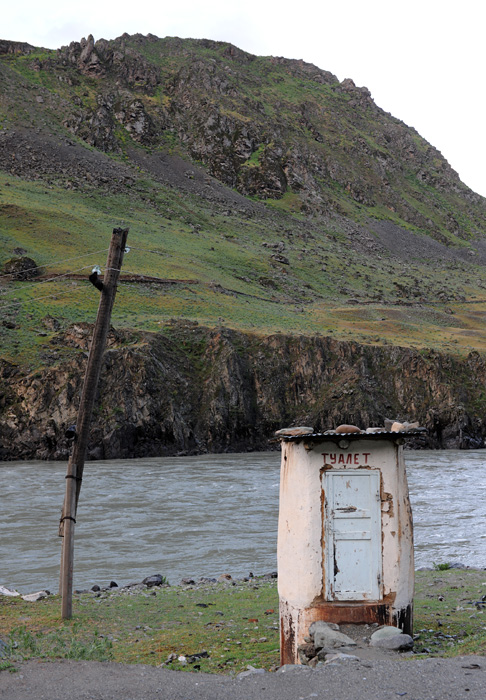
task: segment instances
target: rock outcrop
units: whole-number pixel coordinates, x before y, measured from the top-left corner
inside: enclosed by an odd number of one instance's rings
[[[25,42],[18,42],[14,41],[0,40],[0,55],[4,54],[13,55],[28,55],[36,50],[37,48]]]
[[[428,437],[419,437],[413,447],[452,448],[482,448],[486,432],[483,419],[486,365],[479,353],[471,353],[466,359],[396,347],[375,347],[323,337],[283,336],[257,337],[225,329],[209,329],[186,323],[175,323],[156,336],[111,331],[93,418],[88,458],[92,459],[137,457],[192,453],[269,449],[274,431],[288,425],[308,425],[322,431],[345,422],[364,427],[383,424],[385,419],[417,420],[428,429]],[[71,359],[30,375],[9,363],[0,363],[0,459],[67,459],[69,444],[64,431],[75,422],[91,328],[83,323],[53,335],[52,344],[73,348]]]
[[[35,278],[39,273],[39,269],[36,264],[35,260],[26,256],[15,258],[13,258],[4,263],[3,268],[3,273],[4,275],[16,280],[25,280]]]
[[[130,158],[126,143],[135,142],[156,151],[176,148],[181,154],[205,165],[209,174],[244,195],[273,200],[292,195],[295,209],[305,214],[356,214],[363,207],[377,208],[379,214],[419,228],[445,243],[451,235],[467,240],[478,235],[486,218],[486,203],[465,186],[441,154],[404,123],[379,108],[366,87],[359,87],[349,78],[340,82],[335,75],[303,61],[255,56],[222,42],[124,34],[114,40],[94,39],[93,35],[51,52],[45,51],[33,56],[30,67],[43,86],[54,85],[56,89],[44,87],[33,106],[29,88],[20,96],[24,78],[15,73],[15,64],[7,65],[13,88],[4,95],[13,108],[23,100],[45,125],[56,119],[48,128],[57,134],[60,126],[104,153],[122,153]],[[0,53],[29,54],[35,50],[30,45],[0,41]]]

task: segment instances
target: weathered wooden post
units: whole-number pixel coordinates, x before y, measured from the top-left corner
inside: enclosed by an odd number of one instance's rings
[[[91,344],[77,418],[75,439],[67,470],[65,498],[60,522],[59,535],[63,537],[61,561],[60,590],[62,597],[62,619],[72,618],[72,594],[75,523],[89,433],[90,422],[97,389],[116,291],[119,274],[122,265],[128,231],[128,229],[115,228],[113,232],[107,259],[104,278],[102,284],[97,278],[97,274],[93,273],[89,280],[102,292]]]

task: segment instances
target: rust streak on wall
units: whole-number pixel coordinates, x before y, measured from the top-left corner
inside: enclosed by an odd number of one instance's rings
[[[291,615],[288,610],[286,604],[281,604],[280,609],[280,661],[281,665],[290,664],[294,664],[296,656],[296,643],[295,632]]]

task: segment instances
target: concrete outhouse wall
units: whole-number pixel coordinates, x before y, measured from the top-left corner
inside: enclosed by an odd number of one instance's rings
[[[385,439],[352,437],[327,439],[314,436],[298,440],[282,440],[282,449],[278,543],[278,576],[281,630],[281,663],[298,663],[297,648],[307,635],[310,624],[317,619],[339,623],[377,623],[398,625],[406,632],[411,632],[414,576],[412,517],[402,448],[396,436]],[[367,490],[364,507],[363,495],[358,493],[364,483]],[[349,558],[349,579],[355,577],[359,584],[346,582]],[[341,544],[336,539],[338,530],[343,531]],[[354,584],[360,589],[354,594]],[[332,522],[334,516],[341,519]],[[351,541],[357,535],[358,542]]]

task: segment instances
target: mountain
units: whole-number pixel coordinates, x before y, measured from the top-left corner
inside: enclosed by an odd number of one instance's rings
[[[319,391],[302,411],[296,395],[288,394],[272,418],[247,434],[248,446],[262,447],[261,433],[302,416],[322,426],[342,418],[379,422],[385,417],[420,418],[434,432],[430,446],[480,446],[486,432],[481,425],[485,398],[482,381],[473,390],[468,377],[472,365],[478,373],[484,351],[486,200],[468,189],[440,153],[414,130],[376,105],[367,89],[304,62],[282,58],[253,56],[228,43],[126,34],[113,41],[86,39],[52,51],[16,42],[0,41],[0,285],[1,325],[0,436],[11,445],[3,457],[62,454],[57,442],[76,402],[75,382],[65,374],[82,372],[84,349],[65,340],[94,318],[98,299],[86,279],[93,264],[103,265],[111,227],[130,226],[129,243],[112,322],[123,338],[118,351],[145,352],[144,367],[156,347],[169,348],[176,323],[200,324],[198,334],[233,333],[232,342],[249,349],[278,333],[280,362],[290,353],[296,377],[282,364],[277,369],[291,385],[299,374],[293,344],[301,337],[311,366],[313,353],[323,360],[322,343],[333,343],[334,353],[347,355],[349,368],[370,354],[389,360],[369,363],[375,408],[372,412],[362,403],[363,377],[351,370],[344,391],[351,391],[355,408]],[[51,372],[59,373],[69,400],[55,410],[54,442],[46,453],[40,442],[56,400],[47,393],[40,422],[30,418],[25,389],[44,383]],[[231,433],[234,414],[221,408],[223,437],[210,437],[216,414],[196,430],[197,416],[184,419],[198,438],[172,440],[170,450],[233,449],[242,443]],[[432,385],[445,387],[436,395],[406,397],[391,364],[406,356],[407,376],[412,383],[412,366],[426,358]],[[183,365],[197,357],[197,386],[212,371],[207,358],[188,341],[176,347],[180,374],[190,380]],[[305,395],[312,377],[323,375],[332,387],[343,368],[332,362],[336,375],[317,368],[297,382]],[[267,395],[250,368],[239,379],[260,387],[251,402],[258,404]],[[28,434],[24,452],[12,436],[20,425]],[[164,451],[160,434],[145,453]],[[151,424],[156,413],[149,399],[146,420]],[[336,404],[323,409],[320,400]],[[388,375],[396,377],[393,392]],[[200,402],[199,393],[186,400]],[[252,364],[250,349],[244,362]],[[127,408],[117,401],[120,414]]]

